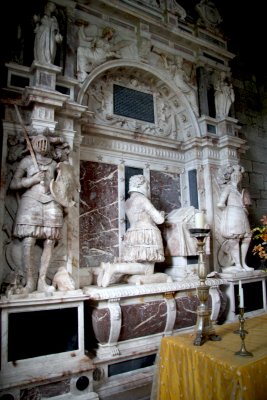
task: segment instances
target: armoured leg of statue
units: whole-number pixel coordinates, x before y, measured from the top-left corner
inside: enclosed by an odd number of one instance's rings
[[[54,240],[46,239],[44,243],[44,247],[41,259],[41,264],[40,268],[38,281],[37,290],[41,292],[52,292],[56,289],[52,286],[47,284],[46,281],[46,277],[48,268],[50,263],[55,242]]]
[[[246,270],[254,270],[254,268],[248,266],[245,261],[251,239],[250,237],[247,237],[243,239],[241,245],[241,257],[242,267]]]
[[[234,261],[236,270],[237,269],[242,269],[241,261],[240,248],[240,240],[238,239],[229,239],[229,250],[232,257]]]
[[[30,237],[26,237],[28,238],[24,238],[22,243],[25,267],[26,277],[26,285],[23,289],[27,292],[30,293],[36,290],[36,283],[34,277],[34,258],[33,253],[36,240],[37,239]]]
[[[154,271],[154,263],[135,263],[127,262],[125,263],[101,263],[100,267],[103,271],[104,269],[104,273],[101,277],[101,284],[99,279],[100,286],[105,287],[109,286],[114,274],[135,275],[143,275],[141,276],[147,275],[151,276]]]
[[[169,283],[173,282],[173,281],[172,277],[164,273],[153,273],[150,275],[137,275],[129,276],[126,281],[130,284],[134,284],[139,285],[143,284],[162,283]]]
[[[103,287],[107,287],[109,285],[113,275],[113,270],[112,272],[111,264],[109,263],[101,263],[100,265],[101,269],[105,272],[102,275],[101,283],[99,284]]]
[[[102,285],[102,281],[104,273],[104,267],[105,263],[102,262],[100,266],[99,275],[98,273],[97,282],[97,286],[101,287]]]

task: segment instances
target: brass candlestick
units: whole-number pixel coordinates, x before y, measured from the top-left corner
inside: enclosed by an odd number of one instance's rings
[[[210,319],[211,312],[207,304],[209,296],[209,287],[206,283],[207,272],[206,265],[204,260],[204,256],[205,252],[204,250],[205,240],[209,233],[211,229],[191,228],[190,230],[191,236],[196,238],[197,242],[198,252],[199,257],[198,260],[198,275],[200,282],[199,286],[197,288],[197,293],[200,303],[197,309],[196,337],[194,341],[194,345],[199,346],[203,344],[207,339],[216,341],[221,340],[220,336],[216,335]]]
[[[245,346],[245,337],[247,333],[249,332],[244,329],[245,320],[244,315],[244,307],[239,307],[239,329],[234,331],[235,334],[239,334],[241,339],[241,347],[239,351],[235,352],[235,356],[236,355],[247,357],[252,357],[253,355],[253,353],[247,351],[246,347]]]

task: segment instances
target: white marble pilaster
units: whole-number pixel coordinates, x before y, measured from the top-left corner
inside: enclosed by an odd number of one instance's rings
[[[176,316],[176,304],[174,296],[174,293],[169,293],[165,295],[165,299],[167,308],[167,315],[166,324],[164,332],[167,335],[171,335],[173,330],[174,325]]]

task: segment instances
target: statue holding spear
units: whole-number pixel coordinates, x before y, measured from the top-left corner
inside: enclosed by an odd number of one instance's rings
[[[69,163],[61,162],[59,164],[52,158],[50,141],[56,141],[62,145],[63,140],[60,137],[52,138],[44,134],[37,134],[31,141],[29,137],[25,126],[24,126],[17,106],[15,106],[18,119],[22,126],[24,135],[30,155],[25,156],[20,162],[15,172],[10,185],[10,189],[18,191],[21,194],[16,215],[13,232],[13,236],[21,240],[22,244],[24,269],[26,276],[26,285],[24,289],[26,292],[30,293],[36,290],[42,292],[52,292],[56,289],[47,283],[47,273],[50,263],[54,246],[61,237],[61,233],[64,219],[64,207],[75,204],[69,194],[69,188],[67,193],[62,182],[69,184],[73,182],[70,171],[71,167]],[[34,253],[36,242],[42,242],[42,254],[36,282],[36,269]],[[69,175],[64,180],[60,179],[60,171],[66,171],[67,168]]]

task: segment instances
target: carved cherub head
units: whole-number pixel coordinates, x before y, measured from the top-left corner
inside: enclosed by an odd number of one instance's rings
[[[111,40],[113,38],[115,31],[112,27],[105,27],[102,32],[102,38],[104,38],[108,40]]]

